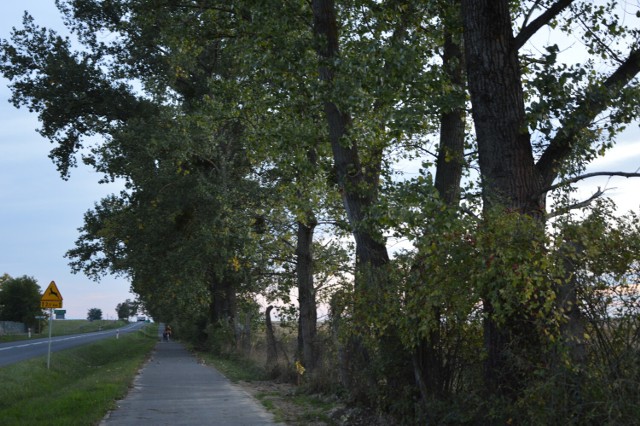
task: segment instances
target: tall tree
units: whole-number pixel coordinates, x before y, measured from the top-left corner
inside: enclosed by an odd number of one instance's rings
[[[454,215],[448,217],[453,220],[459,208],[462,178],[465,166],[466,112],[466,82],[464,68],[460,6],[460,2],[439,2],[437,8],[440,24],[437,28],[442,34],[443,41],[440,54],[443,68],[442,76],[444,93],[438,103],[440,107],[439,118],[440,124],[439,141],[433,186],[444,207]],[[435,302],[433,309],[433,320],[430,332],[418,342],[412,356],[412,361],[417,385],[424,402],[435,395],[443,396],[450,387],[451,380],[448,379],[447,364],[452,362],[444,352],[442,342],[444,338],[443,334],[450,325],[443,322],[442,307]],[[425,225],[424,240],[419,245],[418,260],[427,256],[423,253],[422,247],[431,247],[432,243],[441,239],[439,233],[427,230],[429,221]],[[417,264],[414,268],[421,269],[425,266]],[[422,210],[429,210],[423,205]]]
[[[353,118],[347,104],[341,108],[337,99],[335,87],[339,71],[336,66],[340,56],[340,40],[339,36],[340,26],[334,1],[318,0],[312,2],[315,41],[319,64],[318,69],[320,80],[326,84],[328,92],[322,100],[328,128],[330,145],[333,153],[334,167],[343,201],[356,243],[356,260],[362,267],[361,272],[369,268],[379,268],[388,263],[389,257],[382,237],[377,230],[366,226],[367,209],[371,209],[376,203],[382,160],[382,146],[371,145],[366,155],[362,151],[367,149],[356,141],[349,141],[348,135],[352,125]],[[374,282],[368,283],[366,279],[361,285],[368,286]]]
[[[552,105],[546,96],[561,96],[566,103],[561,111],[544,111],[557,119],[558,127],[543,134],[540,141],[533,142],[530,128],[536,129],[546,119],[538,117],[535,106],[527,107],[524,78],[528,61],[520,50],[542,27],[559,25],[563,28],[570,28],[569,23],[579,20],[597,23],[603,18],[603,11],[612,9],[612,5],[597,6],[589,2],[562,0],[519,4],[522,8],[531,7],[522,26],[516,32],[513,3],[506,0],[494,1],[484,0],[478,1],[462,0],[462,8],[467,75],[477,142],[483,193],[484,211],[488,213],[498,208],[537,218],[542,223],[546,214],[546,196],[553,182],[566,171],[579,169],[586,159],[592,158],[598,139],[589,141],[595,118],[609,110],[613,111],[608,130],[613,133],[638,112],[629,114],[630,95],[638,91],[636,76],[640,69],[640,52],[637,48],[638,35],[635,30],[625,31],[620,22],[606,20],[606,28],[615,30],[621,41],[629,41],[626,52],[617,52],[612,59],[612,71],[589,80],[583,78],[587,73],[560,73],[563,82],[569,79],[584,89],[568,94],[567,89],[576,86],[554,87],[551,94],[537,93],[542,99],[541,104]],[[519,388],[520,374],[506,359],[507,350],[526,338],[527,309],[510,315],[508,319],[497,320],[496,306],[501,303],[500,299],[485,294],[484,302],[487,315],[485,338],[487,352],[486,377],[489,387],[495,391],[508,393]],[[585,29],[585,41],[593,53],[606,57],[610,55],[600,26]],[[553,66],[557,66],[557,46],[550,46],[543,58],[548,68],[543,72],[553,75]],[[515,247],[520,243],[515,235],[512,243]],[[521,238],[529,239],[537,237],[522,234]]]
[[[229,266],[244,242],[240,235],[228,235],[230,230],[245,229],[245,236],[250,228],[235,226],[252,204],[238,195],[248,193],[249,186],[244,185],[249,166],[241,139],[243,130],[236,109],[239,102],[232,78],[234,55],[231,34],[240,11],[214,6],[193,8],[181,3],[157,9],[147,2],[132,3],[126,2],[102,3],[89,0],[59,3],[69,26],[87,50],[75,53],[69,42],[36,26],[30,18],[25,19],[25,29],[15,33],[14,44],[4,43],[4,72],[14,83],[15,105],[27,104],[40,114],[43,123],[42,134],[58,143],[51,154],[65,177],[90,134],[104,135],[104,140],[94,139],[82,153],[83,160],[104,174],[106,179],[122,178],[127,181],[128,191],[106,201],[86,229],[95,233],[81,237],[81,250],[69,252],[85,263],[93,256],[98,260],[87,264],[90,269],[109,267],[132,277],[134,289],[152,299],[154,291],[149,286],[164,282],[160,297],[188,294],[184,305],[200,306],[204,287],[212,300],[208,309],[213,321],[233,318],[237,275]],[[164,286],[183,282],[199,283],[193,291],[181,292]],[[115,37],[106,43],[95,36],[103,31]],[[132,81],[141,82],[141,89],[136,91],[130,85]],[[96,244],[103,237],[107,237],[109,246]],[[110,256],[102,259],[100,251],[103,247]],[[26,75],[35,63],[36,75]],[[186,264],[178,259],[185,257],[191,260]]]
[[[118,319],[127,320],[131,317],[137,314],[138,310],[138,304],[130,299],[128,299],[123,302],[118,304],[116,307],[116,311]]]
[[[90,308],[87,313],[87,320],[91,321],[98,320],[102,320],[102,316],[103,314],[101,309],[97,308]]]
[[[42,310],[40,307],[41,289],[34,278],[25,276],[13,278],[5,274],[0,281],[0,320],[22,322],[29,326],[35,323],[35,317],[42,314]]]

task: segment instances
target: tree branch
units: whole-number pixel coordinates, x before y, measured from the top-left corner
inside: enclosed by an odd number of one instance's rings
[[[581,208],[586,207],[593,201],[603,195],[607,190],[601,190],[599,186],[598,189],[592,196],[587,199],[553,211],[546,216],[547,219],[553,218],[569,212],[569,211]]]
[[[576,18],[582,25],[586,33],[590,35],[600,47],[602,49],[609,54],[609,56],[620,63],[624,62],[619,56],[615,50],[611,48],[609,44],[595,33],[591,28],[591,26],[584,20],[582,16],[578,15]]]
[[[522,27],[522,28],[526,27],[535,10],[538,9],[539,6],[542,0],[535,0],[534,4],[532,5],[526,14],[523,20]]]
[[[515,38],[514,41],[516,49],[520,49],[540,28],[546,25],[555,17],[571,4],[575,0],[559,0],[548,9],[529,24],[523,27],[520,32]]]
[[[561,187],[569,185],[588,178],[602,176],[619,176],[627,178],[636,177],[640,177],[640,173],[634,172],[635,173],[621,172],[593,172],[573,177],[562,181],[556,184],[544,188],[538,196],[540,196],[548,192],[552,191]]]
[[[633,79],[640,71],[640,50],[632,50],[625,61],[602,84],[588,88],[576,107],[563,121],[562,125],[539,160],[536,166],[542,178],[543,186],[550,186],[557,175],[559,165],[572,153],[578,134],[584,129],[603,111],[611,105],[619,91]]]
[[[477,214],[470,209],[469,209],[465,207],[460,207],[460,211],[467,214],[477,222],[479,223],[483,220]]]

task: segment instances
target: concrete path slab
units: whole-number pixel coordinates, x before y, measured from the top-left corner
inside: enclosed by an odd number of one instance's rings
[[[180,425],[209,425],[242,426],[276,425],[271,414],[247,393],[232,383],[212,367],[199,364],[194,356],[188,352],[182,344],[173,341],[158,343],[150,359],[134,382],[134,386],[125,399],[118,402],[118,408],[107,415],[99,425],[103,426]]]

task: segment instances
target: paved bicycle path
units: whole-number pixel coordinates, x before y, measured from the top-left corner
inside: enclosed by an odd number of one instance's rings
[[[107,415],[100,424],[101,426],[180,425],[208,425],[241,426],[278,425],[273,420],[273,416],[246,392],[234,385],[214,368],[198,363],[195,357],[187,351],[183,345],[177,342],[158,342],[151,358],[135,380],[134,385],[125,399],[118,401],[118,408]]]

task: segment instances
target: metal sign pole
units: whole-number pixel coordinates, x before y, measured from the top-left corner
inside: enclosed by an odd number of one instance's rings
[[[41,308],[49,308],[49,339],[47,361],[47,369],[51,368],[50,367],[51,348],[52,338],[53,316],[53,308],[62,308],[62,304],[63,298],[54,281],[51,281],[48,287],[45,291],[41,298],[40,305]]]
[[[47,369],[50,369],[51,348],[52,335],[53,319],[53,308],[50,308],[49,327],[49,341],[48,348],[47,365]]]

